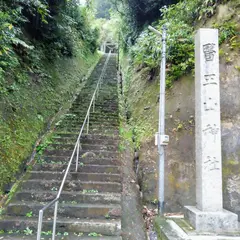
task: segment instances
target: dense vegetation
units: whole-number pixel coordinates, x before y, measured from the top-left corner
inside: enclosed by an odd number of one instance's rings
[[[163,6],[167,6],[177,2],[179,0],[158,0],[160,1],[152,0],[130,0],[126,1],[118,0],[110,0],[113,4],[113,8],[121,15],[121,17],[127,25],[125,29],[127,38],[130,38],[133,43],[134,41],[138,35],[143,29],[144,25],[149,24],[156,20],[160,19],[160,14],[159,9],[163,7]]]
[[[214,15],[218,5],[224,1],[219,0],[217,1],[208,0],[204,1],[198,0],[193,0],[189,1],[181,1],[176,4],[171,5],[167,7],[163,6],[160,10],[161,15],[160,20],[154,22],[153,26],[161,31],[163,25],[167,25],[167,32],[168,36],[167,38],[168,50],[167,54],[168,60],[168,67],[167,86],[171,87],[174,80],[176,80],[183,75],[190,72],[193,68],[194,64],[194,35],[195,27],[200,24],[203,24],[206,20]],[[133,63],[136,65],[149,68],[149,72],[154,73],[157,68],[158,68],[161,56],[161,39],[153,33],[146,29],[147,30],[142,31],[135,41],[133,45],[127,39],[130,30],[133,26],[131,22],[127,21],[125,16],[122,23],[122,47],[125,52],[129,52]],[[220,44],[227,40],[231,40],[230,44],[235,44],[236,40],[231,38],[238,34],[237,20],[227,21],[235,16],[230,15],[228,20],[219,26],[214,26],[220,29]]]
[[[94,3],[96,12],[95,16],[97,17],[95,18],[101,18],[110,19],[110,14],[111,2],[108,0],[95,0]]]
[[[197,29],[201,27],[214,27],[219,29],[220,58],[227,64],[233,63],[230,52],[240,52],[240,40],[239,15],[240,3],[233,1],[190,0],[192,1],[181,1],[167,7],[163,6],[160,10],[160,15],[159,19],[150,24],[161,32],[163,25],[167,25],[167,87],[172,88],[175,81],[182,79],[190,79],[191,83],[194,78],[194,36]],[[119,4],[118,9],[115,14],[119,17],[119,31],[121,51],[121,56],[120,56],[123,75],[123,97],[125,101],[126,112],[128,119],[129,126],[134,134],[137,148],[138,148],[153,136],[157,130],[158,122],[158,111],[157,104],[159,92],[159,67],[161,59],[161,38],[147,29],[147,24],[143,25],[144,30],[139,33],[135,41],[131,41],[131,31],[132,23],[126,20],[128,16],[122,15],[129,6],[126,4]],[[221,3],[221,14],[225,17],[219,18],[217,12]],[[236,62],[235,69],[239,69]],[[176,129],[183,126],[180,124]]]
[[[31,0],[25,1],[19,0],[15,1],[11,0],[5,2],[1,1],[0,20],[0,32],[1,36],[0,41],[0,94],[6,94],[14,90],[14,86],[19,83],[26,81],[25,74],[30,71],[38,73],[39,69],[39,64],[43,58],[52,59],[61,56],[71,56],[75,53],[76,42],[81,37],[93,53],[96,49],[96,42],[97,32],[90,29],[86,19],[86,9],[78,7],[76,1],[44,1],[46,0],[38,1]],[[6,81],[9,77],[13,79],[11,84],[6,84]],[[26,71],[22,71],[24,67]],[[19,70],[18,74],[15,73]]]
[[[56,1],[50,0],[9,0],[5,1],[0,1],[0,167],[0,192],[5,184],[13,180],[15,174],[19,169],[19,167],[30,154],[33,146],[38,136],[44,129],[49,121],[63,103],[72,98],[79,84],[80,80],[97,58],[96,50],[97,46],[98,31],[90,26],[89,18],[92,14],[88,7],[80,7],[77,0],[60,0]]]

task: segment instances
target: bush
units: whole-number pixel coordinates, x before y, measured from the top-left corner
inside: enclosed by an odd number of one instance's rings
[[[171,87],[174,80],[176,80],[183,75],[188,73],[194,68],[194,28],[198,21],[202,19],[206,19],[215,13],[217,5],[221,1],[205,0],[207,1],[194,0],[189,1],[182,1],[176,4],[161,9],[161,20],[154,23],[154,27],[160,31],[165,23],[167,27],[167,59],[168,63],[167,66],[168,70],[167,79],[167,87]],[[148,67],[150,71],[158,67],[161,59],[161,38],[148,30],[144,30],[137,39],[135,45],[130,48],[129,50],[132,60],[135,65],[141,65],[144,67]],[[225,23],[220,26],[220,43],[231,37],[235,36],[237,32],[235,23]]]
[[[41,63],[43,59],[53,60],[62,56],[72,57],[77,50],[82,42],[94,53],[97,48],[97,43],[98,33],[95,29],[91,29],[88,19],[88,12],[86,8],[79,6],[75,0],[65,1],[63,0],[59,1],[43,0],[39,1],[31,0],[10,0],[5,2],[1,1],[0,6],[0,93],[0,97],[18,89],[17,84],[22,83],[26,83],[28,74],[36,73],[38,74],[41,67]]]

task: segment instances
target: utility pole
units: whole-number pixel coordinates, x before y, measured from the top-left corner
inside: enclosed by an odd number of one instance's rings
[[[165,25],[162,28],[162,33],[161,33],[153,27],[149,26],[149,30],[150,30],[155,33],[162,38],[162,54],[161,58],[160,75],[160,88],[159,109],[159,121],[158,132],[156,135],[156,140],[158,148],[159,155],[158,168],[158,209],[159,215],[164,215],[165,197],[164,191],[165,183],[165,146],[167,146],[169,142],[169,136],[165,135],[165,99],[166,77],[166,49],[167,29]]]

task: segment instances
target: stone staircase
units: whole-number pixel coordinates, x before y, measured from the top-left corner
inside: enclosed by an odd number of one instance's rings
[[[96,103],[95,112],[91,114],[89,135],[83,135],[81,142],[82,150],[80,151],[79,166],[78,172],[75,171],[75,164],[72,165],[60,199],[57,222],[56,239],[72,239],[121,240],[121,195],[122,187],[121,166],[118,155],[118,129],[119,125],[118,118],[118,103],[117,84],[116,57],[112,54],[107,67],[105,77]],[[77,98],[69,111],[57,125],[52,137],[51,142],[38,158],[36,163],[27,177],[22,183],[19,189],[7,207],[4,214],[1,218],[0,225],[0,239],[36,239],[36,235],[38,219],[38,213],[41,208],[55,198],[62,181],[64,173],[73,150],[80,129],[83,122],[93,93],[107,56],[103,56],[99,62],[81,93]],[[53,213],[54,209],[50,208],[44,215],[42,239],[51,239]]]

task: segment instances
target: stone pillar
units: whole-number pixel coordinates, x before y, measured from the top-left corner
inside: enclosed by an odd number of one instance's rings
[[[196,134],[195,138],[196,148],[196,197],[197,207],[186,207],[186,216],[197,231],[220,232],[225,231],[229,231],[237,229],[237,215],[223,209],[222,182],[222,167],[221,144],[221,132],[220,109],[220,93],[219,70],[219,58],[218,33],[218,29],[201,29],[196,33],[195,44],[195,96],[196,100],[195,107]]]

